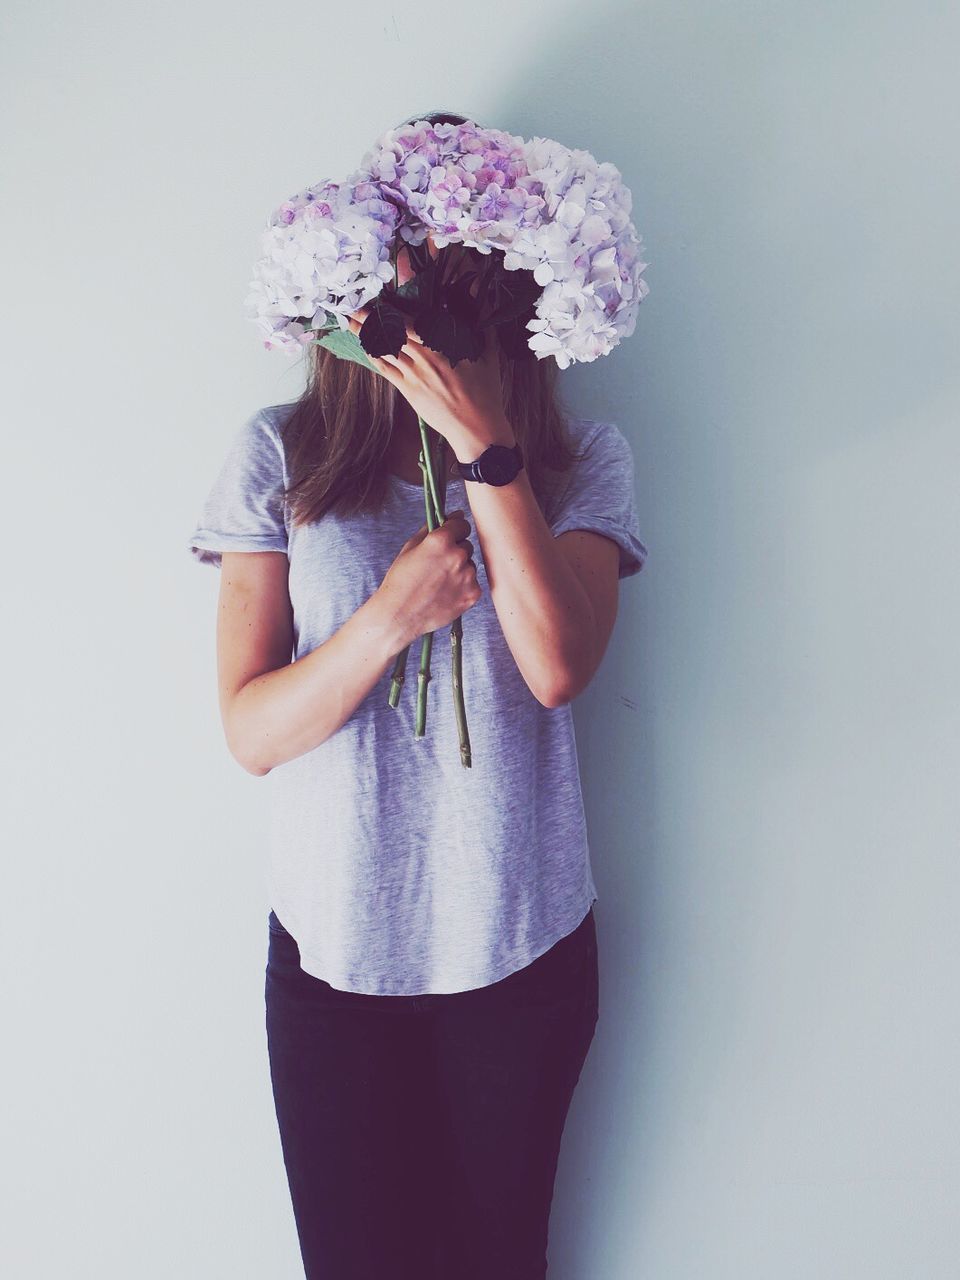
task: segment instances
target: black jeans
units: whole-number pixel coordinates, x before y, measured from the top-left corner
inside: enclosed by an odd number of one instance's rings
[[[271,910],[265,985],[266,1027],[271,1077],[283,1155],[307,1280],[537,1280],[546,1276],[548,1223],[563,1126],[598,1020],[598,972],[595,922],[592,907],[577,928],[524,968],[491,985],[462,992],[404,996],[343,992],[300,969],[297,944]]]

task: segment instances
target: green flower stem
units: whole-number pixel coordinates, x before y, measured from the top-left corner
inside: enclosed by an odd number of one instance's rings
[[[462,675],[462,615],[454,619],[451,625],[451,666],[455,716],[457,725],[461,763],[464,767],[472,767],[472,757],[466,715]],[[437,526],[430,524],[430,505],[432,501],[437,524],[443,524],[446,518],[444,510],[448,463],[445,438],[436,433],[440,452],[442,480],[438,486],[427,426],[418,415],[422,443],[421,458],[427,457],[427,465],[424,469],[425,491],[429,529]],[[418,689],[418,696],[426,697],[426,681]],[[426,680],[429,680],[429,664],[428,660]]]
[[[387,703],[393,708],[397,708],[405,677],[406,664],[410,648],[410,643],[397,654],[392,671]],[[399,288],[398,263],[398,255],[394,255],[392,262],[394,275],[394,289]],[[430,527],[431,511],[428,501],[426,507],[426,515],[428,527]],[[426,499],[426,486],[424,491]]]
[[[398,705],[400,696],[405,679],[405,669],[411,645],[409,643],[397,654],[392,672],[388,698],[388,704],[395,709]],[[426,512],[426,522],[429,530],[431,526],[432,510],[429,500],[425,477],[423,490]],[[423,455],[421,450],[419,458],[419,464],[423,473]]]
[[[451,661],[455,716],[457,724],[461,762],[464,767],[472,767],[472,756],[466,717],[462,673],[462,614],[453,621],[450,632],[451,646]]]
[[[429,428],[418,413],[418,423],[421,439],[419,463],[423,479],[423,489],[427,529],[431,531],[445,522],[444,506],[446,487],[446,440],[436,433],[444,466],[442,482],[438,485]],[[451,623],[451,666],[455,716],[458,732],[460,756],[463,767],[472,767],[472,757],[466,715],[462,673],[462,614]],[[417,700],[415,720],[415,738],[425,736],[428,686],[431,678],[430,663],[434,632],[422,636],[417,682]],[[396,657],[392,672],[388,700],[390,706],[396,709],[405,678],[405,669],[410,647],[409,643]]]
[[[406,664],[410,648],[410,643],[397,654],[391,675],[391,680],[388,695],[388,703],[393,709],[397,708],[405,677]],[[399,288],[398,266],[397,255],[394,255],[392,262],[394,275],[394,289]],[[430,528],[431,510],[429,501],[426,501],[426,522]],[[427,497],[427,491],[425,485],[424,492],[425,500]]]
[[[433,631],[422,636],[420,660],[417,678],[417,698],[415,724],[415,737],[423,737],[425,733],[427,705],[427,689],[431,678],[430,661],[432,651]],[[419,457],[419,464],[422,475],[427,527],[430,532],[438,526],[436,511],[432,495],[435,491],[431,453],[425,425],[418,414],[422,445]]]
[[[443,508],[436,493],[436,477],[434,473],[434,461],[430,438],[430,428],[417,412],[417,425],[420,429],[420,470],[424,484],[424,506],[426,513],[426,529],[430,531],[443,522]],[[430,683],[430,656],[433,651],[434,635],[432,630],[420,640],[420,666],[417,670],[417,703],[414,735],[421,738],[426,731],[426,692]]]
[[[462,614],[452,621],[450,633],[451,647],[451,669],[455,716],[457,725],[461,763],[463,767],[472,767],[472,755],[466,716],[462,672]],[[445,438],[440,437],[440,445],[442,464],[442,478],[440,496],[440,511],[444,510],[448,464],[447,452],[448,444]]]
[[[418,413],[417,417],[421,440],[421,467],[426,458],[426,467],[424,477],[427,490],[427,499],[428,527],[431,529],[440,525],[445,521],[443,506],[443,495],[439,493],[435,470],[434,450],[430,436],[430,429]],[[432,513],[434,517],[434,524],[429,523]]]
[[[397,655],[392,671],[388,699],[389,705],[394,709],[398,706],[400,694],[405,680],[405,668],[410,646],[409,644]]]
[[[390,706],[396,708],[405,678],[405,669],[410,647],[409,643],[397,656],[394,664],[388,700]],[[436,528],[436,520],[433,507],[430,498],[423,453],[421,448],[418,463],[422,474],[426,521],[428,530]]]
[[[430,662],[432,648],[433,632],[424,635],[421,640],[420,663],[417,674],[417,696],[415,726],[415,737],[421,738],[425,735],[427,702],[427,688],[431,679]]]

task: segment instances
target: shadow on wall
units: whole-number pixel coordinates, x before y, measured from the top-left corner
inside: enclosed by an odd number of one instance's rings
[[[691,313],[681,309],[687,215],[710,204],[705,194],[716,157],[702,131],[697,104],[676,94],[676,69],[689,59],[689,33],[679,29],[675,10],[647,11],[623,2],[593,9],[583,27],[549,28],[542,43],[530,52],[523,82],[481,121],[521,135],[550,137],[616,164],[633,194],[633,220],[643,238],[649,296],[640,305],[635,332],[606,357],[565,370],[559,380],[564,397],[579,414],[617,422],[633,445],[640,529],[651,554],[642,572],[622,586],[617,627],[599,674],[574,710],[598,901],[595,909],[600,949],[601,1009],[598,1031],[568,1118],[551,1214],[549,1270],[560,1280],[604,1275],[597,1266],[609,1253],[613,1196],[627,1194],[619,1209],[643,1216],[644,1185],[655,1182],[660,1161],[644,1067],[656,1050],[648,1038],[649,977],[656,969],[652,945],[658,931],[657,878],[658,847],[650,683],[657,580],[670,583],[664,519],[657,520],[656,498],[679,472],[684,478],[683,520],[709,518],[708,503],[714,485],[712,448],[694,462],[669,456],[683,441],[684,395],[691,393]],[[693,193],[681,185],[677,162],[704,191]],[[694,412],[697,434],[714,435]],[[622,1133],[623,1120],[638,1133],[634,1143]],[[619,1132],[624,1145],[615,1146],[607,1136]]]
[[[543,41],[531,49],[524,79],[481,122],[520,134],[552,137],[617,164],[633,194],[633,218],[644,240],[650,294],[641,305],[635,332],[610,355],[562,374],[563,393],[579,414],[617,421],[633,445],[641,534],[651,554],[642,573],[622,588],[619,623],[603,668],[575,712],[596,877],[603,995],[597,1039],[567,1126],[551,1227],[551,1262],[560,1280],[594,1274],[619,1226],[637,1243],[659,1230],[647,1217],[687,1135],[677,1131],[735,1068],[731,1049],[748,1017],[760,925],[725,957],[725,1000],[705,1007],[683,1081],[671,1078],[670,1011],[656,1008],[703,941],[693,919],[715,900],[748,926],[761,918],[763,903],[750,859],[770,843],[770,817],[741,780],[791,768],[803,746],[810,690],[803,685],[803,655],[819,644],[796,566],[805,552],[811,501],[834,454],[908,432],[908,416],[934,394],[947,342],[942,264],[906,248],[920,213],[945,220],[930,156],[950,118],[944,25],[935,14],[862,5],[816,12],[806,3],[716,5],[700,0],[690,5],[614,3],[590,10],[581,27],[545,28]]]

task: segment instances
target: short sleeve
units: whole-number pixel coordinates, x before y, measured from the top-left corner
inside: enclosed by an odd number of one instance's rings
[[[595,531],[614,541],[619,547],[619,578],[631,576],[641,571],[647,556],[647,549],[641,540],[634,490],[634,461],[630,443],[614,423],[590,423],[581,441],[576,446],[579,456],[573,464],[556,508],[548,523],[555,536],[572,529]]]
[[[223,551],[286,551],[288,544],[284,505],[285,484],[282,445],[269,418],[260,409],[246,421],[234,437],[220,471],[208,494],[189,543],[189,550],[198,562],[221,568]]]

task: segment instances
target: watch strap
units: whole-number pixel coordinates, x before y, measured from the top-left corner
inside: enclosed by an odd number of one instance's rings
[[[480,473],[480,466],[487,453],[486,449],[483,454],[472,462],[464,463],[458,461],[459,475],[464,479],[483,483],[483,478]],[[519,442],[513,446],[490,446],[490,448],[509,449],[516,457],[518,473],[524,464],[522,452]]]

